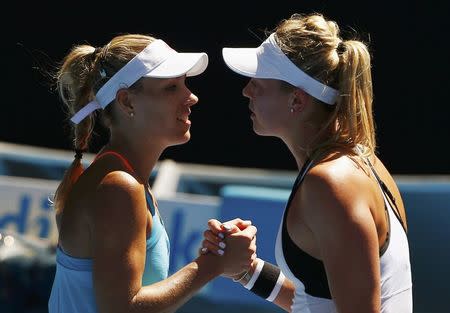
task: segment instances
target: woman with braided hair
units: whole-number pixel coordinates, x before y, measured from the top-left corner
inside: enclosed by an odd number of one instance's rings
[[[232,71],[251,78],[241,93],[248,98],[254,132],[259,135],[278,137],[286,144],[296,161],[299,171],[281,220],[275,248],[276,266],[257,258],[249,271],[243,271],[237,280],[246,288],[290,312],[303,313],[412,313],[412,284],[405,210],[399,190],[393,178],[376,154],[375,128],[372,110],[373,99],[370,56],[366,44],[359,40],[345,40],[340,37],[338,25],[320,14],[296,15],[282,21],[258,48],[223,48],[223,59]],[[203,247],[214,254],[217,250],[217,234],[222,233],[221,222],[212,219],[209,223],[210,231],[206,231]]]
[[[57,86],[62,100],[70,109],[74,137],[75,159],[65,175],[56,192],[54,201],[58,230],[57,263],[56,272],[48,306],[50,313],[80,313],[173,312],[211,280],[220,275],[233,277],[249,267],[255,257],[255,240],[256,228],[252,226],[228,236],[221,255],[202,254],[168,278],[169,254],[169,240],[148,181],[153,168],[165,148],[189,142],[191,122],[189,116],[198,99],[186,86],[187,77],[201,74],[207,68],[208,58],[205,53],[179,53],[168,46],[163,40],[138,34],[116,36],[105,47],[97,48],[87,45],[76,45],[64,59],[57,76]],[[81,164],[82,152],[88,149],[97,113],[111,135],[92,163],[84,170]]]

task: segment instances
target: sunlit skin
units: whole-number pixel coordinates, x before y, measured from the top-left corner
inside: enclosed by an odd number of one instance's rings
[[[232,276],[241,272],[249,267],[255,258],[255,243],[256,227],[250,225],[243,231],[238,230],[226,238],[226,247],[222,256],[216,256],[212,254],[202,254],[173,275],[164,280],[148,286],[142,286],[142,276],[144,271],[146,252],[146,239],[150,236],[153,224],[152,217],[147,207],[145,189],[151,191],[148,183],[150,174],[161,154],[167,147],[189,142],[191,122],[189,118],[191,107],[198,102],[198,98],[186,87],[184,76],[168,79],[142,78],[142,89],[122,89],[118,91],[112,109],[113,118],[109,126],[111,134],[110,141],[101,151],[113,150],[125,156],[133,168],[134,172],[125,167],[121,160],[111,155],[107,155],[99,159],[86,169],[71,190],[64,207],[57,217],[59,229],[59,243],[66,253],[79,258],[89,258],[93,260],[93,278],[96,300],[99,312],[117,313],[130,312],[174,312],[208,282],[220,275]]]
[[[153,142],[155,137],[161,142],[161,147],[166,147],[187,142],[190,138],[190,131],[191,121],[188,119],[191,112],[191,106],[195,105],[198,101],[197,96],[192,93],[185,84],[186,77],[181,77],[169,79],[143,78],[143,90],[137,93],[131,93],[129,96],[131,101],[135,103],[135,118],[133,122],[133,128],[141,129],[151,137]]]
[[[292,202],[287,215],[287,230],[294,243],[304,251],[323,262],[326,269],[330,290],[339,312],[380,312],[380,265],[379,252],[386,239],[387,225],[383,197],[377,182],[365,164],[359,158],[350,156],[343,151],[333,150],[323,155],[314,167],[308,173]],[[312,98],[299,88],[290,90],[282,89],[279,81],[270,79],[258,79],[252,78],[243,89],[243,95],[249,99],[250,116],[255,134],[278,137],[288,146],[300,170],[307,158],[305,147],[314,139],[327,138],[333,131],[333,127],[319,134],[319,130],[323,128],[328,113],[315,103]],[[393,179],[380,160],[376,156],[372,156],[371,161],[380,176],[396,198],[402,218],[406,223],[405,212],[399,191]],[[292,282],[287,279],[274,302],[290,313],[295,288]],[[223,231],[222,222],[212,219],[209,223],[209,231],[205,232],[205,241],[210,242],[208,249],[214,253],[217,249],[215,236]]]

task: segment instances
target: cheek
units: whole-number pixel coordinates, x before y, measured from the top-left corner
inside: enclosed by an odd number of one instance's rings
[[[258,87],[251,87],[250,90],[250,92],[253,98],[262,98],[266,97],[262,89]]]
[[[278,111],[278,106],[275,100],[269,97],[259,97],[257,103],[256,107],[260,113],[265,115],[270,116],[277,113],[279,110]]]
[[[165,115],[162,109],[158,104],[153,102],[154,103],[142,103],[142,104],[137,111],[136,109],[135,118],[138,118],[139,122],[141,126],[147,128],[151,128],[155,126],[152,126],[161,123]]]
[[[274,99],[267,98],[257,106],[257,111],[259,116],[261,120],[264,120],[265,124],[274,126],[285,122],[285,117],[286,115],[281,104]],[[288,110],[287,106],[285,110]]]

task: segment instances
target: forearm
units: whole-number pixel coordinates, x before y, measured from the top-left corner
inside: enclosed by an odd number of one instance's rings
[[[290,309],[294,295],[295,287],[293,283],[282,274],[278,267],[259,259],[257,259],[252,265],[249,271],[245,274],[234,278],[234,281],[238,282],[247,289],[268,301],[272,302],[288,312],[290,312]]]
[[[221,271],[217,264],[211,255],[203,255],[187,265],[171,276],[164,280],[149,286],[142,287],[132,300],[132,312],[136,313],[141,312],[173,312],[186,302],[199,290],[210,281],[220,275]]]
[[[272,302],[286,311],[291,313],[291,307],[294,296],[295,291],[295,287],[293,283],[293,282],[286,278],[282,286],[278,295],[277,296]]]

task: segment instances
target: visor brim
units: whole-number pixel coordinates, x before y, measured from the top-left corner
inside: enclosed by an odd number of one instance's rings
[[[223,58],[226,64],[230,69],[239,74],[249,77],[257,77],[258,67],[257,48],[223,48],[222,51]]]
[[[163,78],[170,78],[179,77],[184,75],[189,76],[195,76],[200,74],[204,72],[208,65],[208,57],[206,53],[175,53],[167,58],[167,59],[155,68],[150,72],[142,76],[144,77]]]

